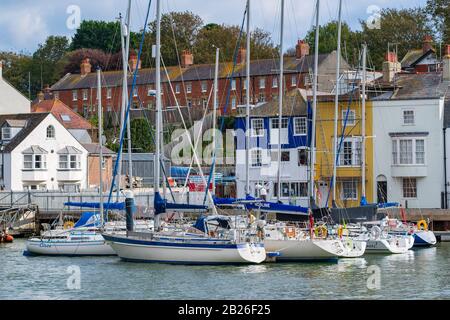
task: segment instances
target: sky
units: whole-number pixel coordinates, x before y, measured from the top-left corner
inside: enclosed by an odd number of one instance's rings
[[[0,51],[10,51],[26,53],[32,53],[50,35],[63,35],[70,38],[74,35],[76,27],[81,20],[99,20],[112,21],[126,11],[127,1],[123,0],[19,0],[0,0]],[[201,17],[205,23],[241,24],[246,0],[161,0],[162,12],[179,11],[189,10]],[[293,47],[298,39],[302,39],[313,24],[313,17],[315,5],[315,0],[285,0],[285,32],[284,41],[286,48]],[[343,0],[343,20],[347,22],[352,29],[358,29],[360,20],[366,20],[375,15],[378,9],[385,8],[410,8],[424,5],[427,0]],[[264,29],[272,34],[272,38],[275,43],[279,43],[280,7],[281,0],[251,0],[251,27]],[[143,28],[148,0],[132,0],[132,28],[136,31]],[[337,19],[338,5],[338,0],[321,0],[320,11],[320,24]],[[155,19],[155,0],[152,3],[150,20]]]

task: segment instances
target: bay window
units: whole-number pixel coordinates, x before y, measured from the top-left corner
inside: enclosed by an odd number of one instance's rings
[[[46,155],[44,154],[24,154],[23,165],[23,169],[26,170],[46,170],[47,168]]]
[[[396,138],[392,140],[392,165],[425,165],[425,140],[422,138],[409,137],[407,138]]]

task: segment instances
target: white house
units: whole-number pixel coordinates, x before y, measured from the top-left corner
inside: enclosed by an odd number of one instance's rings
[[[250,195],[259,196],[261,185],[267,192],[267,201],[277,201],[277,192],[280,192],[280,200],[285,203],[289,203],[304,206],[308,206],[308,136],[307,103],[299,90],[295,90],[284,99],[283,108],[283,116],[280,130],[278,115],[278,101],[272,101],[252,109],[250,117],[250,154],[249,173]],[[237,198],[245,197],[246,173],[246,165],[245,161],[246,153],[245,139],[246,121],[245,116],[237,116],[235,123],[235,129],[237,138],[236,149],[236,180]],[[278,187],[277,179],[278,165],[278,137],[281,133],[281,188]]]
[[[442,208],[442,194],[444,182],[444,167],[443,163],[444,155],[443,128],[444,103],[442,75],[438,73],[428,73],[426,74],[398,74],[394,80],[396,87],[394,91],[386,93],[374,99],[373,104],[374,164],[374,190],[376,190],[374,202],[398,202],[409,208]]]
[[[30,101],[24,96],[20,92],[4,79],[2,74],[3,68],[2,61],[0,61],[0,111],[0,115],[6,114],[29,113],[30,111]]]
[[[0,115],[0,121],[1,137],[0,141],[1,149],[1,159],[2,169],[0,183],[4,189],[13,191],[32,190],[52,190],[75,191],[87,188],[87,160],[88,152],[83,146],[51,113],[29,113],[27,114]]]

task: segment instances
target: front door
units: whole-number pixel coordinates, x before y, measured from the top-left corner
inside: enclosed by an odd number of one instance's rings
[[[385,181],[378,181],[377,184],[377,199],[378,203],[386,203],[387,201],[387,182]]]

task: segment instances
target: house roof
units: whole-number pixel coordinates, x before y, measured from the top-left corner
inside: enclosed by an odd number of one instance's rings
[[[21,153],[25,154],[48,154],[48,152],[44,149],[39,146],[35,145],[32,146],[26,149]]]
[[[77,113],[75,112],[60,100],[56,98],[53,98],[48,100],[44,100],[32,106],[32,112],[39,113],[43,112],[48,114],[48,112],[52,113],[59,122],[67,129],[84,129],[89,130],[93,128],[92,124],[87,120]]]
[[[9,125],[11,127],[22,127],[22,128],[27,124],[27,120],[9,119],[7,119],[3,122]]]
[[[401,62],[401,67],[404,68],[413,67],[417,64],[422,60],[431,54],[435,54],[435,50],[430,48],[427,52],[423,53],[423,49],[412,49],[407,52],[403,58]]]
[[[215,68],[214,64],[197,64],[185,68],[181,68],[177,66],[167,67],[167,72],[171,82],[205,80],[213,78]],[[90,73],[84,76],[77,74],[72,74],[68,73],[51,87],[51,91],[71,90],[95,87],[97,84],[97,78],[96,73]],[[308,55],[298,59],[295,57],[284,57],[284,65],[285,73],[305,73],[314,67],[314,55]],[[250,72],[252,76],[259,76],[277,74],[279,67],[279,59],[262,59],[251,61]],[[111,87],[122,86],[122,71],[108,71],[103,73],[104,82],[102,86]],[[155,81],[155,68],[140,69],[137,79],[137,85],[153,84]],[[233,65],[230,61],[219,65],[219,78],[226,78],[231,74]],[[234,72],[234,77],[242,77],[246,76],[246,71],[245,64],[236,64]],[[319,65],[328,57],[335,52],[328,54],[319,54]],[[167,76],[165,70],[161,70],[161,82],[168,82]],[[132,85],[133,76],[129,74],[128,81],[128,85]]]
[[[47,116],[51,113],[27,113],[24,114],[0,115],[0,127],[8,120],[24,120],[27,122],[25,127],[16,134],[9,142],[5,147],[4,152],[8,153],[15,149]]]
[[[84,148],[88,151],[89,154],[99,154],[100,149],[99,144],[91,143],[89,144],[82,144]],[[103,146],[102,149],[103,155],[105,156],[110,155],[114,155],[115,153],[115,152]]]
[[[82,154],[82,151],[72,146],[67,146],[57,151],[57,154]]]

